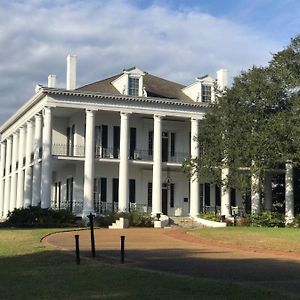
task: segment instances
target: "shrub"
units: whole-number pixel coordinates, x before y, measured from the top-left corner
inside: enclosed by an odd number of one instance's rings
[[[68,226],[72,226],[76,225],[76,219],[74,215],[70,211],[66,210],[62,210],[44,209],[37,207],[30,206],[27,208],[23,208],[15,209],[8,214],[8,219],[5,223],[5,225],[21,227],[47,227]]]
[[[219,214],[217,214],[213,212],[205,212],[207,213],[203,213],[199,214],[199,217],[204,219],[207,220],[220,222],[221,220],[221,215]]]
[[[153,221],[152,217],[145,213],[142,213],[134,211],[135,212],[123,212],[119,213],[113,212],[107,212],[104,214],[95,217],[94,222],[95,225],[101,227],[107,227],[113,223],[118,219],[122,217],[123,217],[129,220],[129,225],[135,227],[149,227],[153,226]]]
[[[263,227],[285,227],[285,219],[283,214],[276,212],[263,212],[257,215],[252,215],[251,218],[251,222],[252,226]]]
[[[95,217],[94,222],[95,226],[102,227],[107,227],[113,223],[119,218],[117,213],[113,212],[106,212],[105,214],[99,215]]]

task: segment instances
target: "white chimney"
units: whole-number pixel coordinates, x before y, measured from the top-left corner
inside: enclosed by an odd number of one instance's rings
[[[228,81],[228,71],[225,69],[221,69],[217,71],[217,80],[219,88],[222,90],[227,87]]]
[[[56,86],[56,75],[50,74],[48,77],[48,87],[53,88],[57,87]]]
[[[70,55],[70,53],[67,57],[67,72],[66,89],[69,90],[74,90],[76,87],[76,55]]]

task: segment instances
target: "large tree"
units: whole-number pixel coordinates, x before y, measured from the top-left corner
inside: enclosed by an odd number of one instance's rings
[[[196,172],[200,180],[207,180],[221,184],[220,174],[222,168],[229,168],[230,172],[226,182],[221,183],[245,191],[250,190],[249,181],[250,174],[262,178],[266,169],[282,167],[289,160],[294,165],[300,165],[300,99],[299,95],[300,79],[300,35],[291,40],[291,44],[283,50],[275,54],[267,67],[254,67],[234,78],[232,86],[224,92],[217,91],[217,100],[207,110],[205,117],[201,122],[200,134],[198,138],[201,151],[201,155],[196,159],[188,161],[184,166],[189,173]]]

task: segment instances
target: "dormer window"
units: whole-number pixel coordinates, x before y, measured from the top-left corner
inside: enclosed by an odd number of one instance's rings
[[[211,98],[212,92],[211,85],[203,84],[202,83],[201,90],[201,98],[202,102],[211,102]]]
[[[128,81],[128,95],[133,96],[139,96],[139,78],[129,76]]]

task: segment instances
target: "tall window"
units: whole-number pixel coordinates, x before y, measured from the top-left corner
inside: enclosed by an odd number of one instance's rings
[[[209,85],[202,85],[201,89],[202,93],[202,102],[210,102],[211,100],[211,86]]]
[[[139,78],[131,77],[129,77],[129,82],[128,95],[134,96],[138,96],[139,94]]]
[[[148,136],[148,155],[151,156],[153,155],[153,131],[149,131]]]
[[[135,179],[129,179],[129,202],[131,203],[135,203],[136,199],[135,200],[136,192],[136,188]]]
[[[148,203],[148,207],[152,207],[152,182],[148,182],[148,192],[147,197]]]

